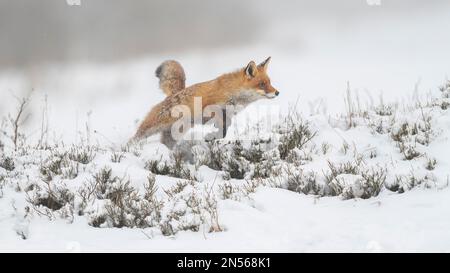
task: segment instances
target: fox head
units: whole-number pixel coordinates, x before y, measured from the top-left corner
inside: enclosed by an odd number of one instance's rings
[[[254,61],[250,61],[244,70],[245,84],[246,88],[255,92],[260,96],[272,99],[279,95],[279,91],[274,88],[271,84],[269,76],[267,75],[267,71],[268,65],[272,57],[268,57],[265,61],[257,65]]]

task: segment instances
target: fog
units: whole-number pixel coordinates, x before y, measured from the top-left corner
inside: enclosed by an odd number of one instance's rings
[[[196,0],[192,1],[166,0],[147,1],[141,0],[126,1],[108,0],[82,0],[80,6],[69,6],[65,0],[46,0],[34,1],[24,0],[12,1],[2,0],[0,6],[0,22],[2,66],[26,66],[49,62],[96,61],[114,61],[163,52],[186,51],[196,48],[215,48],[234,45],[252,41],[257,34],[257,17],[249,6],[242,1],[231,1],[221,2]]]
[[[313,43],[318,36],[323,40],[332,37],[337,41],[349,39],[348,33],[369,22],[389,28],[397,28],[396,24],[424,18],[433,19],[435,11],[449,10],[449,2],[444,0],[425,1],[415,0],[356,0],[334,1],[327,0],[309,1],[278,1],[256,0],[244,1],[232,0],[228,1],[176,0],[133,0],[132,2],[115,0],[80,0],[80,6],[67,5],[77,0],[41,0],[37,1],[21,0],[0,0],[0,69],[14,67],[23,68],[57,62],[78,62],[82,61],[103,62],[118,61],[147,55],[168,54],[198,50],[213,50],[230,47],[236,47],[262,43],[277,46],[291,46],[297,54]],[[374,33],[371,37],[383,36],[383,33]],[[275,32],[267,30],[279,27]],[[394,21],[389,24],[385,21]]]

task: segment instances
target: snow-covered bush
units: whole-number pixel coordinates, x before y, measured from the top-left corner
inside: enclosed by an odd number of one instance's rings
[[[2,168],[8,171],[13,171],[15,168],[15,164],[13,158],[9,157],[6,157],[2,155],[0,158],[0,168]]]
[[[306,172],[301,169],[287,169],[287,189],[292,191],[299,192],[305,194],[324,195],[324,188],[321,184],[317,182],[317,175],[314,171],[310,171]]]
[[[439,135],[448,133],[448,126],[442,125],[448,110],[450,87],[449,82],[441,89],[442,96],[422,103],[410,105],[401,110],[397,104],[382,104],[368,109],[358,109],[352,106],[350,113],[334,118],[304,117],[299,114],[291,114],[268,135],[254,134],[243,139],[224,139],[192,143],[189,149],[192,161],[187,161],[182,150],[160,153],[148,148],[143,144],[125,145],[118,148],[88,145],[86,141],[74,146],[48,142],[45,146],[25,142],[20,144],[16,150],[9,137],[2,136],[0,142],[9,144],[0,147],[0,198],[13,190],[15,198],[22,195],[24,206],[14,209],[27,216],[26,221],[32,221],[33,217],[43,216],[51,221],[58,218],[71,222],[78,217],[84,217],[90,226],[98,228],[140,228],[168,236],[185,231],[220,231],[225,230],[219,221],[219,202],[241,201],[250,203],[255,193],[262,187],[275,187],[307,195],[315,195],[317,199],[324,196],[337,196],[341,199],[366,199],[376,197],[384,190],[401,193],[417,188],[432,188],[449,182],[438,175],[446,165],[445,159],[436,152],[444,141]],[[28,238],[29,234],[21,228],[16,231],[21,238]]]
[[[41,178],[45,181],[53,181],[54,177],[59,176],[63,179],[74,179],[78,176],[79,170],[79,165],[78,161],[72,161],[70,158],[69,153],[65,152],[61,153],[57,151],[55,151],[41,164],[40,169]]]
[[[26,190],[27,201],[38,215],[46,216],[51,220],[55,219],[57,215],[63,218],[73,220],[74,203],[75,195],[72,191],[70,191],[64,183],[54,183],[49,181],[43,186],[36,184],[30,184]]]
[[[119,152],[113,151],[110,158],[111,160],[111,162],[116,163],[120,163],[125,157],[125,153],[123,152]]]
[[[394,181],[390,184],[385,187],[394,192],[403,193],[416,187],[420,186],[424,188],[432,188],[436,187],[436,177],[430,173],[423,175],[419,175],[414,173],[413,171],[408,174],[400,174],[396,175]]]
[[[146,162],[145,168],[154,174],[171,176],[172,177],[187,179],[193,179],[194,177],[186,163],[184,162],[182,154],[177,152],[172,152],[171,155],[170,161],[164,161],[161,159],[152,159]]]
[[[286,118],[283,126],[280,126],[279,131],[281,133],[280,142],[278,146],[279,153],[281,159],[286,159],[294,149],[301,150],[307,142],[308,143],[314,137],[316,133],[311,131],[308,123],[302,121],[298,116],[298,114],[292,114]]]
[[[95,155],[94,147],[88,145],[84,146],[77,146],[73,145],[70,149],[67,155],[69,159],[85,165],[89,163],[94,159]]]

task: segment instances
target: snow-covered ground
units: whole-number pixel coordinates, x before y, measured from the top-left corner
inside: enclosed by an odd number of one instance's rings
[[[0,245],[0,251],[181,251],[281,251],[450,251],[450,159],[448,155],[450,131],[450,85],[445,79],[448,74],[448,37],[439,30],[449,28],[448,11],[432,11],[432,16],[421,16],[420,12],[401,20],[392,15],[381,22],[368,17],[336,35],[333,30],[334,22],[319,21],[302,26],[287,20],[273,25],[260,40],[245,47],[147,57],[123,62],[104,64],[57,64],[20,71],[3,71],[0,75]],[[126,143],[147,111],[164,98],[153,72],[161,60],[178,59],[186,70],[188,85],[210,79],[245,65],[253,58],[260,62],[268,55],[272,56],[269,72],[273,86],[280,90],[280,96],[273,100],[262,100],[250,106],[236,117],[226,139],[210,143],[198,142],[190,148],[194,154],[191,161],[184,161],[152,137],[145,143],[128,147]],[[31,114],[21,128],[18,149],[14,151],[8,114],[14,116],[18,103],[14,98],[31,94],[24,116]],[[259,126],[264,113],[270,113],[274,121],[269,127]]]
[[[239,141],[230,137],[210,143],[192,143],[193,162],[186,162],[161,144],[153,141],[137,145],[117,147],[108,143],[90,145],[85,137],[79,144],[45,143],[39,147],[23,145],[13,152],[5,137],[0,172],[1,191],[0,244],[2,251],[447,251],[450,240],[449,197],[450,160],[445,152],[449,150],[450,124],[449,104],[450,84],[446,84],[426,99],[403,105],[379,104],[369,109],[358,109],[356,104],[351,104],[349,112],[333,118],[316,115],[308,117],[292,114],[269,132],[259,133],[258,127],[248,128]]]

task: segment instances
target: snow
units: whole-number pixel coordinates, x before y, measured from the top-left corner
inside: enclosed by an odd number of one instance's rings
[[[424,25],[422,21],[398,23],[389,20],[383,23],[367,21],[345,32],[344,39],[338,40],[328,31],[322,32],[308,26],[301,29],[310,40],[305,46],[297,35],[289,35],[289,43],[283,44],[284,35],[276,31],[293,22],[283,22],[273,26],[267,37],[277,37],[277,42],[271,43],[264,36],[257,46],[201,52],[180,53],[169,56],[149,56],[121,63],[103,64],[82,63],[69,65],[55,64],[34,72],[9,71],[0,73],[0,117],[15,111],[13,96],[23,96],[33,87],[29,108],[33,114],[24,126],[28,146],[16,152],[7,136],[0,135],[5,150],[0,149],[0,160],[10,156],[16,165],[13,171],[0,166],[0,252],[154,252],[158,251],[197,252],[344,252],[437,252],[450,250],[450,196],[448,184],[450,173],[450,112],[440,106],[449,101],[450,90],[443,92],[437,90],[448,72],[448,43],[443,35],[433,35],[426,26],[433,25],[449,26],[442,10]],[[196,146],[194,162],[186,165],[196,181],[155,173],[156,198],[164,203],[159,221],[154,215],[148,218],[145,227],[115,227],[111,219],[96,227],[91,224],[94,218],[105,213],[110,198],[93,197],[83,209],[78,191],[94,180],[93,176],[105,167],[111,168],[113,175],[127,182],[143,196],[150,173],[146,165],[151,160],[173,163],[170,151],[154,136],[140,146],[123,148],[136,129],[138,123],[150,108],[164,97],[152,72],[164,58],[179,59],[186,71],[188,84],[203,81],[247,64],[250,59],[263,60],[270,51],[272,57],[269,72],[273,85],[280,90],[280,96],[274,100],[257,102],[235,117],[229,135],[217,145],[222,155],[233,157],[232,148],[225,143],[241,138],[244,149],[252,148],[251,140],[272,140],[264,146],[262,161],[274,171],[272,179],[252,179],[258,164],[244,159],[244,179],[230,177],[225,165],[216,170],[201,163],[200,151],[210,152],[204,142]],[[56,156],[69,151],[72,147],[94,147],[94,158],[85,165],[69,159],[63,174],[56,174],[50,184],[55,189],[67,189],[75,195],[73,203],[54,211],[38,205],[34,210],[29,198],[45,197],[47,184],[40,169]],[[292,105],[303,120],[316,135],[304,147],[292,149],[287,159],[281,161],[278,146],[293,127],[289,126],[284,134],[277,131],[277,125],[286,126],[284,119],[289,111]],[[385,169],[386,177],[379,193],[370,187],[370,198],[363,199],[367,184],[364,176]],[[50,130],[46,138],[51,149],[36,149],[44,109]],[[330,164],[337,168],[346,163],[357,166],[355,170],[339,173],[329,182]],[[349,116],[344,100],[347,80],[350,84],[354,112]],[[165,220],[176,230],[173,234],[163,234]],[[271,124],[254,128],[267,115],[271,117]],[[398,29],[385,33],[392,25],[407,31],[397,38]],[[199,205],[191,208],[187,205],[189,198],[197,198]],[[183,223],[198,226],[198,230],[183,230]],[[314,181],[318,188],[315,193],[305,181]],[[299,43],[306,47],[298,54],[292,54]],[[178,211],[187,212],[178,219],[170,218]],[[113,155],[124,155],[120,162],[112,162]],[[70,174],[71,168],[79,168],[75,179]],[[141,198],[130,206],[149,203]],[[415,45],[406,51],[405,40]],[[289,179],[301,181],[298,185],[289,184]],[[0,132],[11,130],[3,123]],[[378,43],[381,36],[390,41]],[[436,166],[427,167],[433,159]],[[185,185],[177,192],[180,183]]]
[[[3,186],[0,201],[0,251],[55,251],[59,252],[136,251],[205,251],[294,252],[349,251],[353,252],[406,251],[410,252],[437,251],[448,251],[450,218],[446,217],[450,211],[448,181],[450,161],[442,152],[446,150],[450,131],[448,125],[450,115],[448,111],[429,105],[424,111],[433,113],[431,140],[429,145],[420,146],[427,155],[409,160],[405,160],[388,133],[374,133],[374,129],[355,116],[356,127],[341,129],[346,120],[345,116],[327,122],[321,115],[308,117],[307,121],[318,134],[306,148],[294,149],[294,153],[305,153],[312,151],[309,156],[297,162],[296,170],[316,171],[319,180],[324,179],[328,162],[353,162],[359,153],[364,160],[363,167],[386,167],[388,175],[387,184],[392,183],[395,175],[432,176],[433,183],[416,185],[400,194],[383,188],[379,195],[367,199],[355,198],[345,198],[345,187],[350,187],[356,197],[361,197],[360,184],[364,183],[361,174],[338,174],[335,181],[342,184],[344,189],[342,195],[332,196],[299,193],[268,184],[261,184],[246,193],[237,190],[227,198],[221,198],[219,186],[228,183],[237,187],[245,187],[246,182],[238,179],[224,180],[223,171],[215,171],[206,166],[191,167],[197,180],[180,193],[182,197],[193,193],[201,193],[202,189],[211,189],[216,193],[218,221],[222,232],[210,232],[208,221],[200,223],[199,232],[181,230],[166,237],[156,227],[138,228],[114,228],[107,224],[97,228],[90,226],[88,215],[65,217],[55,212],[51,219],[40,215],[25,216],[24,209],[28,205],[26,195],[33,195],[33,189],[24,194],[23,190],[28,184],[44,179],[38,174],[39,163],[53,153],[43,150],[32,150],[30,155],[16,155],[16,169],[10,172],[0,168],[1,174],[13,181]],[[151,159],[170,160],[169,152],[162,144],[151,142],[140,149],[124,153],[124,158],[118,163],[111,162],[112,151],[97,150],[91,163],[80,166],[81,170],[75,179],[66,178],[54,179],[53,183],[66,186],[75,192],[103,166],[109,166],[117,176],[129,178],[133,186],[141,191],[149,173],[145,168],[145,162]],[[157,196],[168,201],[164,212],[169,214],[171,201],[175,210],[184,209],[182,199],[173,199],[166,193],[179,184],[180,179],[164,175],[156,175]],[[398,122],[419,122],[413,117],[418,109],[397,110]],[[90,209],[84,211],[89,214],[89,210],[97,211],[90,216],[103,213],[101,208],[107,201],[97,199]],[[436,158],[437,162],[435,170],[426,170],[424,166],[428,157]],[[325,153],[317,149],[326,140],[330,148]],[[390,130],[394,135],[399,130],[394,123]],[[376,155],[372,159],[367,152],[376,149]],[[344,140],[349,144],[348,151],[341,147]],[[194,214],[187,221],[199,221]],[[286,166],[287,162],[277,161]]]
[[[336,198],[327,198],[317,199],[278,189],[262,189],[253,195],[254,208],[236,201],[225,200],[220,207],[221,222],[225,223],[226,231],[221,233],[204,233],[182,232],[173,238],[158,236],[149,239],[150,233],[145,236],[140,229],[105,229],[87,228],[87,223],[81,218],[70,225],[61,220],[49,223],[44,219],[35,219],[29,227],[30,233],[28,240],[20,240],[2,216],[1,234],[2,251],[55,251],[59,252],[82,251],[111,251],[138,252],[171,251],[188,252],[193,251],[262,252],[345,251],[357,252],[386,251],[429,252],[447,252],[450,238],[448,213],[450,209],[448,189],[425,191],[417,190],[402,195],[394,194],[387,194],[374,200],[351,200],[343,201]]]

